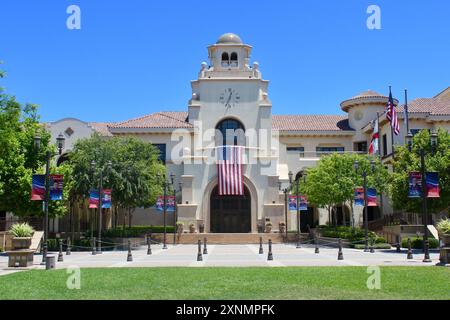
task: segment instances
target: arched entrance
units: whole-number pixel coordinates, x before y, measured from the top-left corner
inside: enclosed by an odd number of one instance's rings
[[[211,193],[210,204],[210,232],[217,233],[247,233],[251,232],[251,199],[249,190],[244,186],[244,196],[219,196],[218,191],[218,187],[216,186]]]

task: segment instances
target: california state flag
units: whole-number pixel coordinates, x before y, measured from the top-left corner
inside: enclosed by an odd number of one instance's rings
[[[378,122],[379,121],[375,120],[374,128],[371,141],[369,148],[369,154],[372,155],[378,153],[379,147],[379,131]]]

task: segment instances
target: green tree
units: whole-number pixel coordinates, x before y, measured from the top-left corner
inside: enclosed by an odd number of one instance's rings
[[[103,188],[112,188],[112,197],[115,205],[127,210],[131,223],[131,216],[135,207],[148,207],[154,204],[156,200],[156,196],[162,192],[161,185],[157,178],[157,174],[165,175],[165,166],[158,161],[159,152],[153,145],[135,138],[128,138],[114,137],[106,140],[95,133],[92,137],[78,141],[69,157],[69,162],[72,167],[72,173],[73,187],[71,191],[73,197],[80,200],[87,197],[90,189],[98,187],[99,176],[91,169],[91,162],[95,160],[97,171],[102,167],[104,171]],[[107,165],[110,160],[112,164],[112,171],[107,175]]]
[[[33,173],[38,171],[44,164],[45,154],[47,150],[52,150],[55,148],[50,145],[50,134],[39,122],[39,117],[37,113],[37,106],[32,104],[21,105],[14,97],[6,94],[0,88],[0,211],[10,211],[17,215],[38,215],[42,214],[42,207],[41,202],[30,200],[31,188],[31,178]],[[34,137],[38,133],[42,136],[41,148],[35,151],[34,144]],[[0,78],[4,77],[4,72],[0,72]]]
[[[439,178],[441,194],[441,198],[428,199],[427,203],[430,212],[438,213],[449,209],[450,199],[450,135],[447,130],[438,129],[438,143],[435,154],[432,151],[430,141],[430,132],[427,130],[421,130],[413,139],[413,144],[411,153],[406,146],[399,146],[396,151],[396,160],[394,164],[395,170],[392,175],[392,179],[391,192],[395,209],[418,213],[422,213],[422,199],[408,198],[409,184],[409,172],[416,171],[420,171],[421,166],[419,150],[423,148],[425,151],[425,163],[426,171],[431,172],[435,171],[439,173]]]
[[[362,186],[363,182],[362,173],[365,169],[367,173],[367,183],[368,187],[375,187],[378,193],[386,192],[388,184],[388,175],[387,171],[377,159],[365,155],[351,154],[331,154],[321,158],[316,167],[310,168],[307,172],[307,177],[306,182],[300,187],[302,192],[306,194],[309,202],[319,207],[327,209],[330,220],[333,213],[334,221],[337,222],[337,212],[336,207],[349,202],[352,213],[352,224],[354,224],[353,211],[353,203],[355,187]],[[354,161],[358,159],[359,167],[359,172],[357,173],[354,168]],[[371,160],[375,160],[375,169],[373,173],[370,169],[370,164]]]

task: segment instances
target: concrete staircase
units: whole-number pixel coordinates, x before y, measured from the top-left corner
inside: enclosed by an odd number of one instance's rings
[[[207,244],[259,244],[260,238],[261,236],[264,243],[267,243],[270,238],[273,243],[284,243],[284,234],[276,233],[183,233],[179,239],[177,235],[177,243],[184,244],[196,244],[200,239],[203,243],[204,238],[207,238]],[[296,238],[296,234],[289,234],[289,239],[292,243]],[[309,235],[302,234],[300,239],[305,239]]]

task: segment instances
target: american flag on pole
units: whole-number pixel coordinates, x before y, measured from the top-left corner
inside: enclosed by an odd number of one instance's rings
[[[390,121],[391,126],[395,135],[399,135],[400,131],[399,123],[397,113],[395,108],[394,101],[392,96],[391,89],[389,91],[389,97],[386,109],[386,117],[388,121]]]
[[[217,162],[219,195],[223,196],[226,195],[244,195],[243,174],[243,160],[243,146],[221,146],[217,148]]]

